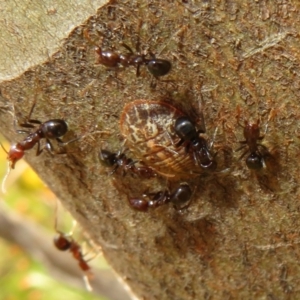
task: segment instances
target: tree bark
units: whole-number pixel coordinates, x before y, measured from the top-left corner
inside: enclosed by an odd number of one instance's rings
[[[237,1],[112,1],[69,33],[60,49],[44,63],[31,68],[13,80],[1,83],[2,112],[0,123],[1,131],[12,141],[19,141],[21,137],[15,134],[9,109],[13,104],[18,120],[27,116],[33,101],[38,100],[32,118],[44,121],[53,118],[63,118],[68,122],[70,130],[64,141],[83,135],[82,139],[66,146],[67,154],[52,156],[44,152],[36,158],[34,150],[27,152],[26,158],[96,243],[101,246],[107,260],[129,285],[140,299],[247,299],[256,298],[269,299],[298,298],[300,269],[297,263],[299,254],[299,169],[298,165],[299,131],[297,121],[300,115],[298,105],[300,80],[299,55],[299,3],[295,1]],[[219,164],[217,172],[186,179],[195,192],[190,206],[180,213],[169,204],[143,214],[132,210],[128,204],[128,197],[141,195],[146,190],[153,191],[177,184],[164,178],[150,179],[118,174],[109,175],[110,170],[99,163],[98,153],[101,148],[118,151],[123,141],[119,131],[119,117],[125,104],[136,99],[168,101],[189,113],[192,109],[205,119],[207,139],[214,140],[213,150]],[[172,62],[172,72],[165,78],[173,82],[157,81],[155,90],[150,87],[151,77],[146,68],[141,68],[142,75],[137,78],[133,67],[121,68],[117,72],[107,71],[104,66],[95,64],[94,46],[100,44],[104,50],[113,49],[120,53],[128,51],[120,44],[125,43],[134,49],[139,39],[142,47]],[[261,143],[269,149],[265,156],[266,168],[260,171],[249,171],[238,149],[243,138],[243,129],[237,124],[247,120],[254,122],[260,119],[261,133],[268,129]],[[229,166],[229,171],[221,172]]]

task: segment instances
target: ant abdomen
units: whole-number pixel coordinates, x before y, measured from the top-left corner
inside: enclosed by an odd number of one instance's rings
[[[41,131],[42,131],[45,138],[54,139],[59,138],[66,134],[68,130],[68,126],[66,122],[64,120],[60,119],[53,119],[43,123],[41,126]]]
[[[175,206],[177,208],[181,208],[186,205],[189,201],[192,195],[192,191],[189,185],[187,184],[181,184],[176,190],[171,193],[170,198],[170,202],[172,202]]]
[[[102,165],[106,167],[113,167],[116,163],[117,165],[117,154],[104,149],[101,149],[99,153],[99,159]]]
[[[246,164],[249,169],[258,170],[263,168],[264,167],[263,158],[260,154],[254,152],[249,155],[246,160]]]
[[[146,63],[148,71],[155,77],[157,78],[158,77],[163,76],[169,73],[171,69],[172,65],[171,64],[168,60],[158,59],[155,58],[150,60]]]

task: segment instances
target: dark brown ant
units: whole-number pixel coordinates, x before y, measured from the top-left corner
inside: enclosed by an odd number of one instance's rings
[[[9,151],[5,150],[2,145],[1,145],[4,150],[8,155],[7,160],[9,161],[11,169],[14,169],[16,162],[21,159],[24,155],[26,151],[32,149],[37,143],[37,147],[36,156],[40,155],[43,151],[45,149],[52,153],[53,153],[53,147],[50,141],[51,139],[55,139],[61,144],[65,145],[71,142],[78,140],[78,138],[71,140],[67,142],[63,142],[60,138],[67,133],[68,129],[67,123],[61,119],[52,119],[47,121],[43,123],[38,120],[30,119],[32,113],[36,104],[35,100],[32,106],[28,117],[25,123],[19,124],[19,126],[26,128],[36,128],[35,124],[39,125],[36,130],[32,132],[25,130],[16,130],[17,133],[28,134],[28,135],[23,141],[16,143],[12,145]],[[41,149],[40,142],[43,137],[46,141],[45,146]]]
[[[146,166],[136,166],[136,162],[129,158],[128,159],[124,153],[125,152],[120,151],[116,153],[111,152],[107,150],[102,149],[99,153],[99,157],[100,161],[104,166],[111,167],[113,168],[110,174],[114,174],[118,169],[122,169],[122,175],[124,176],[129,171],[135,174],[144,178],[149,178],[157,176],[153,169]]]
[[[150,208],[156,208],[165,204],[172,202],[176,209],[182,209],[186,207],[192,195],[192,191],[188,184],[183,183],[171,193],[168,191],[160,191],[156,193],[152,194],[146,194],[143,196],[151,199],[149,200],[138,198],[130,198],[129,203],[132,208],[139,211],[146,212]]]
[[[243,132],[245,139],[244,141],[239,141],[239,143],[243,144],[243,145],[235,151],[238,151],[248,146],[248,149],[245,150],[240,157],[241,160],[247,153],[250,153],[248,157],[246,159],[246,164],[249,169],[257,170],[262,168],[265,167],[264,155],[259,150],[258,148],[260,147],[267,152],[267,148],[263,145],[262,144],[258,144],[257,142],[263,139],[265,135],[261,136],[260,133],[260,125],[259,127],[260,120],[258,119],[256,123],[251,123],[247,121],[245,121],[245,125],[244,126],[239,123],[238,123],[244,130]]]
[[[27,118],[25,123],[18,124],[21,127],[33,129],[37,127],[33,124],[39,125],[35,131],[31,132],[27,130],[16,130],[17,133],[27,134],[27,137],[20,142],[12,144],[9,151],[6,150],[0,142],[0,144],[3,149],[7,154],[7,159],[9,163],[9,167],[7,172],[2,182],[2,190],[5,194],[5,183],[11,170],[15,168],[16,162],[20,160],[24,155],[26,151],[31,149],[37,144],[36,156],[39,156],[43,152],[44,148],[52,154],[54,152],[53,147],[50,141],[52,139],[56,140],[62,145],[66,145],[79,139],[78,137],[67,142],[63,142],[60,138],[67,133],[68,129],[67,123],[61,119],[52,119],[47,121],[43,123],[41,121],[32,119],[30,118],[36,104],[36,101],[34,101],[29,114]],[[46,141],[45,146],[41,149],[40,142],[43,137]],[[14,120],[14,125],[16,128],[16,120]]]
[[[89,265],[87,259],[86,261],[82,252],[81,246],[74,240],[72,236],[72,232],[68,234],[62,232],[57,229],[57,220],[55,223],[55,229],[57,233],[57,235],[55,236],[53,241],[56,248],[61,251],[70,251],[75,259],[78,261],[78,264],[80,268],[85,274],[83,278],[87,289],[90,291],[92,290],[89,281],[92,277],[91,267]]]
[[[207,141],[199,134],[205,133],[205,129],[201,129],[197,130],[195,126],[187,116],[183,116],[178,118],[175,122],[174,128],[177,135],[179,136],[180,140],[176,145],[178,147],[184,144],[186,148],[187,154],[191,148],[193,155],[194,161],[203,169],[210,172],[214,171],[217,167],[217,163],[214,159],[214,156],[212,156],[208,148]]]
[[[153,53],[149,53],[151,57],[150,59],[147,59],[145,54],[138,54],[140,53],[135,54],[129,46],[125,44],[121,44],[128,50],[128,54],[120,54],[116,52],[112,51],[102,51],[102,48],[98,46],[94,49],[97,55],[97,60],[96,64],[101,64],[109,68],[115,68],[121,65],[124,67],[132,66],[136,66],[136,76],[139,77],[140,73],[140,66],[146,65],[148,70],[156,79],[169,73],[171,69],[171,64],[168,60],[160,59],[156,58]]]

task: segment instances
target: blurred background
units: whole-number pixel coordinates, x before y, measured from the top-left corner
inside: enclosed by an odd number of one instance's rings
[[[97,299],[103,300],[112,299],[94,295],[85,290],[82,277],[83,273],[80,269],[77,262],[69,251],[62,253],[53,246],[53,239],[55,232],[55,219],[57,213],[58,229],[67,234],[72,228],[72,218],[60,204],[55,196],[45,185],[36,174],[26,163],[24,159],[17,162],[16,168],[9,175],[5,184],[7,191],[4,195],[1,191],[0,218],[0,300],[11,300],[15,299],[30,300],[66,299],[79,300],[84,299],[88,300]],[[86,258],[95,256],[95,252],[100,252],[90,245],[83,246],[87,240],[77,224],[74,231],[74,238],[83,248],[83,253],[88,253]],[[94,269],[100,269],[100,276],[105,276],[105,270],[111,277],[111,272],[101,254],[89,262],[94,274]],[[2,182],[8,167],[6,159],[7,155],[1,148],[0,153],[0,177]],[[1,142],[7,151],[11,145],[0,137]],[[94,286],[94,293],[99,294],[101,288],[101,283],[97,284],[98,291]],[[71,271],[65,272],[70,265]],[[120,299],[128,298],[124,295]],[[65,255],[61,260],[60,255]],[[45,246],[45,251],[41,249]],[[56,205],[58,208],[56,214]]]

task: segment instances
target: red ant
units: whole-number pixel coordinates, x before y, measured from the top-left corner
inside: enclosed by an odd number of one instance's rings
[[[95,49],[95,53],[97,54],[97,64],[101,64],[107,67],[111,68],[115,68],[121,65],[124,67],[132,66],[136,66],[137,69],[136,74],[137,78],[140,74],[140,65],[146,65],[149,72],[157,79],[162,76],[168,74],[171,69],[171,63],[167,60],[161,59],[157,59],[153,53],[149,53],[151,57],[150,59],[146,59],[146,55],[142,54],[135,54],[129,46],[125,44],[121,44],[129,51],[127,54],[119,54],[115,52],[111,51],[102,51],[101,47],[97,46]]]
[[[99,153],[99,158],[101,162],[104,166],[113,167],[112,172],[111,170],[110,175],[114,174],[118,169],[122,169],[122,173],[124,177],[128,171],[129,171],[135,174],[144,178],[149,178],[154,177],[157,175],[156,174],[152,168],[145,166],[136,166],[136,162],[131,159],[126,157],[126,156],[121,150],[116,153],[111,152],[107,150],[102,149]]]
[[[156,193],[142,195],[151,199],[149,200],[138,198],[130,198],[129,201],[130,206],[136,210],[146,212],[150,208],[156,208],[165,204],[172,202],[176,209],[182,209],[186,207],[186,204],[190,199],[192,195],[192,191],[189,185],[185,183],[181,183],[171,194],[169,191],[160,191]]]
[[[87,30],[84,30],[83,33],[84,37],[91,43],[96,46],[94,50],[97,57],[96,60],[96,64],[101,64],[109,68],[116,68],[120,66],[126,67],[131,66],[136,66],[136,76],[139,77],[140,73],[140,66],[145,65],[150,73],[158,80],[158,78],[165,75],[169,73],[172,67],[171,62],[167,60],[157,58],[153,53],[149,51],[150,59],[147,59],[145,54],[141,54],[139,50],[139,40],[137,43],[136,49],[137,53],[135,54],[131,48],[127,45],[123,43],[121,45],[129,52],[125,54],[120,54],[114,51],[109,50],[105,51],[91,39]],[[155,83],[151,81],[151,87],[155,87]]]
[[[259,125],[260,121],[259,118],[256,123],[251,123],[247,121],[245,121],[245,126],[243,126],[239,123],[238,123],[244,130],[244,134],[245,140],[243,141],[239,141],[239,143],[243,144],[243,145],[235,151],[238,151],[248,146],[248,149],[245,150],[240,157],[241,160],[247,153],[250,153],[248,157],[246,159],[246,164],[250,170],[251,169],[257,170],[262,168],[265,167],[264,155],[259,150],[258,148],[260,147],[266,152],[267,152],[267,148],[263,145],[262,144],[258,144],[257,142],[263,139],[265,135],[261,136],[260,135],[260,129]]]
[[[82,252],[81,247],[73,238],[72,235],[72,230],[70,234],[66,234],[62,232],[57,229],[57,218],[55,221],[55,229],[57,233],[57,234],[54,238],[54,244],[57,249],[61,251],[68,251],[68,250],[72,253],[74,258],[78,261],[79,266],[84,273],[85,271],[85,274],[83,278],[86,286],[87,290],[91,291],[93,289],[90,285],[89,281],[92,277],[91,267],[88,265],[88,261],[84,259],[84,256]]]
[[[45,148],[51,153],[53,153],[53,147],[50,141],[51,139],[55,139],[62,145],[66,145],[70,143],[79,139],[80,138],[76,138],[67,142],[64,142],[59,138],[65,135],[68,130],[67,124],[64,120],[60,119],[52,119],[47,121],[43,123],[39,120],[31,119],[30,118],[35,107],[37,101],[34,101],[28,116],[25,123],[18,124],[19,126],[32,129],[37,127],[33,124],[37,124],[39,125],[35,131],[31,132],[27,130],[16,130],[17,133],[23,133],[28,134],[26,138],[20,142],[11,145],[10,149],[8,152],[1,143],[1,146],[8,156],[7,159],[9,162],[9,168],[7,174],[4,179],[2,183],[2,190],[4,190],[4,183],[11,169],[14,169],[16,162],[20,160],[24,155],[26,151],[32,149],[37,143],[37,148],[36,155],[39,156]],[[46,141],[45,146],[41,149],[40,142],[43,137]],[[16,119],[14,122],[16,128]]]
[[[25,123],[18,124],[20,126],[26,128],[35,128],[34,124],[38,124],[39,126],[36,131],[32,132],[25,130],[16,130],[17,133],[24,133],[29,135],[22,141],[12,145],[9,151],[4,150],[8,155],[7,159],[10,163],[10,168],[14,169],[16,162],[21,159],[24,155],[26,151],[32,149],[37,143],[37,147],[36,156],[40,155],[45,148],[51,153],[53,153],[53,147],[50,141],[51,139],[55,139],[61,144],[65,145],[71,142],[78,140],[78,138],[71,140],[67,142],[63,142],[60,138],[67,133],[68,129],[67,123],[61,119],[52,119],[47,121],[43,123],[38,120],[30,119],[30,118],[35,106],[36,102],[35,100]],[[42,149],[40,145],[40,140],[46,138],[46,143]]]

